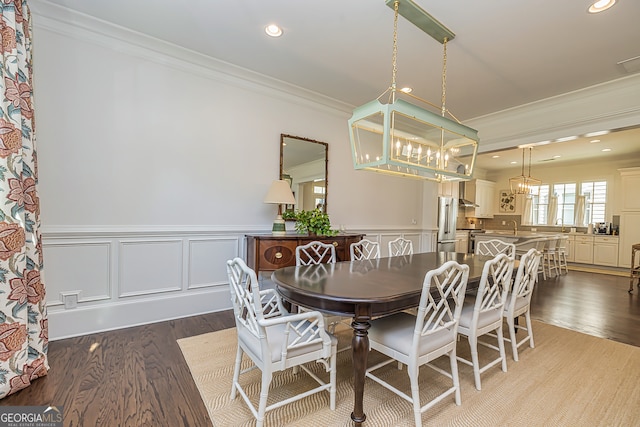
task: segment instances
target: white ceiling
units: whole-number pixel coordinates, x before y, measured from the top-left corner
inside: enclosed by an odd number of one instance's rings
[[[313,1],[291,0],[238,0],[228,1],[194,0],[183,2],[172,0],[51,0],[51,2],[257,72],[357,106],[376,98],[391,84],[393,10],[382,0],[335,0]],[[617,62],[640,56],[640,0],[619,0],[613,8],[596,15],[586,13],[591,0],[559,1],[555,0],[517,1],[493,0],[414,0],[423,8],[453,31],[457,36],[447,46],[446,106],[461,121],[630,75]],[[442,46],[400,16],[398,32],[398,86],[414,86],[414,94],[438,105],[441,98]],[[284,28],[284,35],[277,39],[266,37],[263,27],[276,22]]]

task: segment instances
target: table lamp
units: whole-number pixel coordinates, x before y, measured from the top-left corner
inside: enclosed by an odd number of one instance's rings
[[[282,217],[282,204],[295,204],[295,199],[288,182],[284,180],[277,180],[272,183],[264,200],[265,203],[276,204],[278,205],[278,212],[273,224],[272,231],[272,235],[285,235],[286,233],[285,223]]]

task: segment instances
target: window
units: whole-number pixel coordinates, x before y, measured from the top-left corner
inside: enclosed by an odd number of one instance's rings
[[[591,181],[579,183],[567,183],[547,184],[537,187],[533,187],[533,193],[539,191],[539,196],[532,196],[532,225],[574,225],[583,226],[590,223],[605,221],[607,190],[607,181]],[[557,209],[553,208],[557,201]],[[554,201],[553,196],[558,197]],[[580,196],[584,196],[583,200]]]
[[[554,218],[551,218],[553,225],[562,224],[574,224],[574,215],[576,200],[576,183],[567,183],[565,184],[554,184],[554,194],[557,198],[557,211]]]
[[[585,196],[585,210],[586,208],[585,217],[586,223],[601,222],[605,221],[606,202],[607,190],[607,181],[596,181],[594,182],[583,182],[581,185],[581,195]]]
[[[549,185],[542,185],[540,186],[533,186],[531,190],[535,193],[539,192],[539,196],[533,196],[532,202],[533,218],[532,224],[547,224],[547,218],[549,199]]]

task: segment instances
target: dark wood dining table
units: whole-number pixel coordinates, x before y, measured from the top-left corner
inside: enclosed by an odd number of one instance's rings
[[[424,278],[428,271],[439,267],[447,261],[452,260],[469,266],[469,278],[468,291],[473,289],[480,279],[485,262],[492,257],[450,252],[433,252],[368,260],[339,262],[334,264],[324,264],[294,267],[287,267],[273,271],[272,278],[280,295],[287,301],[296,305],[353,318],[351,325],[353,330],[352,349],[354,384],[354,407],[351,417],[356,426],[360,426],[366,419],[363,406],[365,375],[369,349],[368,331],[371,318],[391,314],[415,307],[419,304]]]

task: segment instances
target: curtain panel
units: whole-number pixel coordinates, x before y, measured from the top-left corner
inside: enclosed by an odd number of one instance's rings
[[[37,158],[35,146],[35,125],[33,105],[31,17],[26,0],[2,0],[0,15],[1,62],[0,67],[0,303],[0,398],[29,386],[34,379],[46,375],[49,368],[47,359],[48,331],[44,283],[42,275],[43,262],[40,223],[40,209],[37,188]]]

